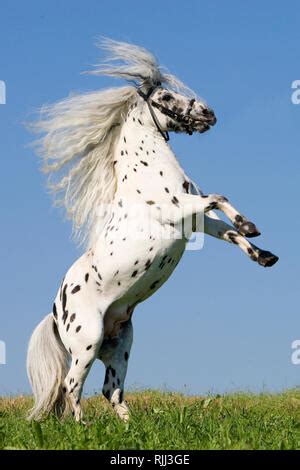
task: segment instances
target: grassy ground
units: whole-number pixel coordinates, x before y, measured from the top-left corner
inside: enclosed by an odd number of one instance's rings
[[[83,402],[86,420],[92,423],[86,426],[74,423],[72,418],[68,418],[62,423],[52,416],[41,423],[27,423],[25,416],[32,403],[29,397],[0,398],[0,449],[166,449],[300,449],[300,390],[295,390],[276,395],[263,394],[259,395],[238,394],[204,398],[198,397],[187,397],[182,395],[150,391],[128,394],[127,399],[132,412],[130,424],[124,424],[117,419],[102,397],[94,397]]]

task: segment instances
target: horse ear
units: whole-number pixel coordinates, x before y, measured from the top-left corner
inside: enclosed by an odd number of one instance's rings
[[[143,82],[137,89],[139,93],[140,94],[146,95],[148,94],[148,90],[152,87],[148,84],[150,83]]]
[[[162,85],[161,81],[156,81],[154,82],[149,80],[145,80],[138,88],[138,94],[144,98],[146,100],[149,98],[156,88],[161,86]]]
[[[155,86],[142,86],[137,89],[137,93],[146,101],[149,99],[153,92],[156,88]]]

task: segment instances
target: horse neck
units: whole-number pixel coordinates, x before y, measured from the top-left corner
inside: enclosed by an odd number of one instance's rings
[[[185,175],[170,147],[158,131],[152,121],[137,106],[128,115],[121,130],[119,140],[115,148],[114,162],[115,166],[115,172],[117,179],[117,198],[121,195],[125,195],[132,198],[138,198],[138,190],[144,189],[150,193],[153,189],[161,186],[163,177],[167,178],[169,186],[176,188],[185,179]]]

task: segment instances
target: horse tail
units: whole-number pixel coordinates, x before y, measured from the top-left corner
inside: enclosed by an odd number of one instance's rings
[[[27,373],[33,391],[35,402],[28,418],[38,420],[52,412],[61,417],[69,408],[69,401],[64,390],[63,383],[69,369],[69,355],[61,340],[55,323],[52,314],[48,314],[40,323],[34,331],[30,339],[27,356]]]

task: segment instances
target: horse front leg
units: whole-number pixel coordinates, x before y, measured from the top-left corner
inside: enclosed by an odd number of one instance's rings
[[[200,196],[206,198],[210,201],[210,206],[211,210],[216,209],[222,211],[228,218],[233,224],[236,229],[240,234],[249,238],[255,237],[260,235],[260,232],[257,228],[253,222],[251,222],[234,207],[231,204],[226,197],[214,194],[206,196]],[[210,211],[206,208],[205,213]]]
[[[220,219],[217,216],[214,212],[210,212],[209,214],[205,214],[204,219],[204,232],[209,235],[236,245],[252,260],[264,267],[271,267],[277,262],[279,258],[275,255],[268,251],[262,250],[254,245],[252,244],[236,231],[231,226]]]
[[[201,195],[182,194],[173,197],[172,202],[181,212],[185,220],[189,219],[192,215],[203,214],[215,210],[220,210],[225,214],[232,223],[238,232],[242,235],[251,238],[260,235],[260,232],[257,228],[254,223],[251,222],[234,207],[231,204],[226,197],[217,194]]]

